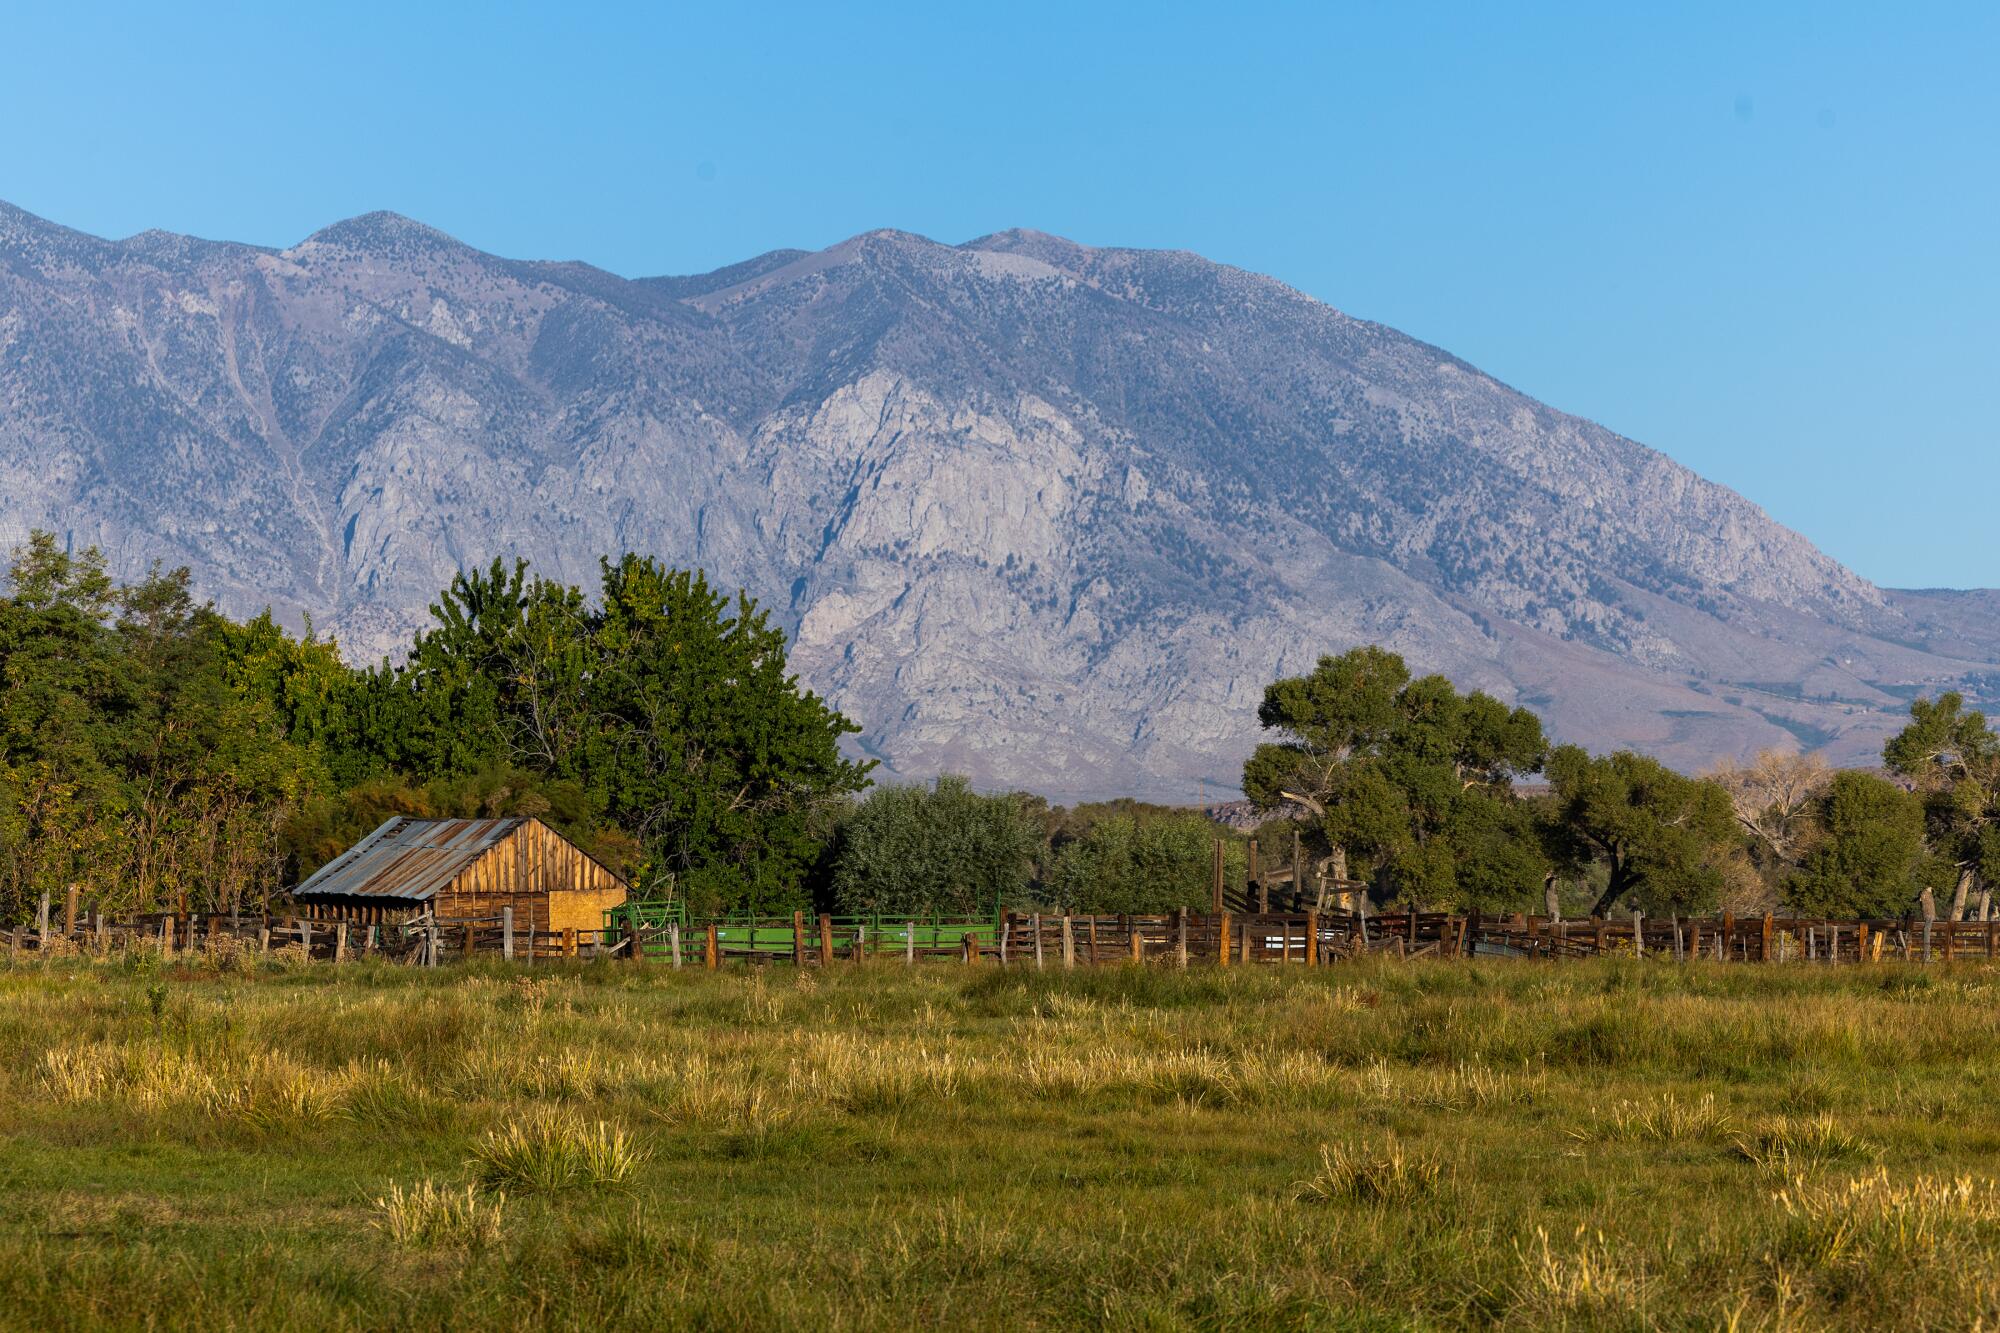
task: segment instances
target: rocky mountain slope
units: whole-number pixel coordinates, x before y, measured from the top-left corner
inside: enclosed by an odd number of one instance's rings
[[[953,770],[1062,797],[1126,792],[1182,800],[1233,785],[1265,681],[1359,642],[1383,642],[1467,685],[1537,707],[1563,739],[1638,746],[1685,766],[1795,740],[1844,760],[1868,759],[1914,693],[1948,684],[2000,699],[2000,604],[1991,593],[1896,593],[1871,586],[1739,497],[1635,443],[1526,398],[1446,353],[1250,274],[1182,253],[1087,248],[1035,232],[1007,232],[953,247],[899,232],[871,232],[817,253],[778,251],[705,276],[628,280],[582,265],[500,260],[394,214],[369,214],[279,251],[150,232],[118,242],[83,236],[0,204],[0,543],[40,526],[106,549],[122,571],[185,562],[224,607],[310,617],[359,657],[395,650],[455,569],[502,553],[587,584],[599,554],[633,548],[704,568],[770,603],[796,634],[796,668],[867,727],[862,745],[903,776]]]

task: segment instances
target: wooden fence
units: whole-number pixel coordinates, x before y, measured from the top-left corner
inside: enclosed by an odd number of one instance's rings
[[[2000,921],[1853,920],[1735,916],[1557,920],[1540,916],[1407,912],[1376,915],[1340,912],[1177,912],[1145,915],[1056,915],[1005,913],[999,919],[839,921],[829,915],[652,925],[632,920],[600,930],[538,931],[515,926],[511,911],[480,918],[419,917],[403,923],[365,925],[281,917],[143,915],[114,921],[79,908],[73,898],[56,920],[45,898],[34,924],[15,926],[0,939],[9,957],[82,953],[103,956],[143,949],[168,957],[283,953],[295,959],[337,962],[370,957],[426,967],[484,956],[526,963],[612,957],[677,967],[718,968],[730,964],[825,967],[878,960],[913,964],[933,959],[1037,968],[1143,964],[1179,966],[1325,965],[1369,953],[1399,957],[1559,959],[1618,956],[1664,961],[1863,963],[1890,959],[1925,962],[2000,958]]]

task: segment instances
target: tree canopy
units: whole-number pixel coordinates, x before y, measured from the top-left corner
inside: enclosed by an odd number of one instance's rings
[[[0,909],[17,918],[36,897],[82,883],[106,906],[209,910],[262,901],[388,814],[539,814],[634,876],[642,893],[679,893],[699,908],[788,909],[808,902],[808,878],[828,835],[828,812],[867,786],[869,764],[844,757],[839,743],[857,727],[788,674],[784,637],[752,599],[716,592],[702,575],[631,555],[602,564],[598,595],[500,563],[456,576],[402,662],[359,671],[343,662],[335,645],[284,631],[269,613],[238,623],[193,600],[187,571],[156,571],[130,587],[115,583],[97,551],[72,554],[39,532],[17,554],[0,614]]]
[[[1621,904],[1651,912],[1699,913],[1716,907],[1724,885],[1723,859],[1740,844],[1735,813],[1727,793],[1717,784],[1677,773],[1655,760],[1625,750],[1594,758],[1576,746],[1561,746],[1551,753],[1546,770],[1554,794],[1549,840],[1558,860],[1574,869],[1593,859],[1604,866],[1607,882],[1592,911],[1601,916]]]
[[[1785,886],[1786,901],[1793,910],[1827,916],[1876,918],[1903,915],[1936,872],[1926,847],[1924,807],[1919,799],[1891,782],[1870,774],[1845,770],[1833,775],[1815,802],[1815,826]]]
[[[1261,725],[1281,738],[1258,746],[1244,767],[1245,794],[1263,810],[1301,806],[1335,876],[1358,872],[1372,878],[1384,900],[1486,908],[1515,904],[1538,891],[1549,867],[1532,829],[1530,811],[1513,796],[1512,780],[1541,767],[1548,749],[1539,719],[1528,709],[1508,707],[1483,693],[1460,694],[1442,675],[1414,679],[1400,656],[1378,647],[1365,647],[1321,660],[1309,676],[1279,680],[1269,687],[1258,712]]]
[[[1962,695],[1947,691],[1933,700],[1920,698],[1911,704],[1911,722],[1885,745],[1884,758],[1888,770],[1910,781],[1923,803],[1927,837],[1939,860],[1950,867],[1955,886],[1950,909],[1953,919],[1962,914],[1973,887],[1983,883],[1989,891],[2000,878],[2000,739],[1979,711],[1967,709]]]
[[[840,824],[832,852],[831,886],[834,904],[843,914],[984,914],[1022,900],[1041,837],[1039,825],[1017,797],[977,794],[962,777],[941,776],[932,787],[894,785],[877,788]]]

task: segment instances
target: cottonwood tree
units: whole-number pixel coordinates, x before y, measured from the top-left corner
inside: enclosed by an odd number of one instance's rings
[[[1561,746],[1550,755],[1546,771],[1553,790],[1548,829],[1552,848],[1563,862],[1575,868],[1596,860],[1606,868],[1607,882],[1591,913],[1602,917],[1623,901],[1647,911],[1697,912],[1715,907],[1725,884],[1724,860],[1740,845],[1736,816],[1727,793],[1718,785],[1674,772],[1655,760],[1625,751],[1595,758],[1576,746]]]
[[[405,664],[377,671],[354,712],[358,742],[375,752],[380,771],[406,773],[421,783],[515,769],[550,783],[573,783],[587,799],[586,823],[623,829],[639,841],[642,889],[672,887],[703,911],[723,907],[776,911],[806,904],[805,875],[822,850],[821,806],[864,789],[871,764],[844,758],[839,741],[859,729],[788,673],[785,638],[754,600],[713,590],[704,576],[630,554],[602,564],[595,605],[578,588],[534,576],[524,562],[459,575],[432,608],[434,624],[419,635]]]
[[[1925,844],[1925,809],[1919,799],[1890,781],[1868,773],[1845,771],[1833,775],[1814,804],[1812,831],[1805,836],[1798,865],[1788,876],[1783,890],[1787,904],[1800,912],[1841,917],[1883,917],[1904,913],[1936,871]]]
[[[106,909],[222,910],[265,898],[275,889],[281,868],[280,828],[324,778],[312,747],[295,743],[262,691],[238,675],[229,623],[191,595],[187,570],[155,570],[135,585],[115,585],[96,550],[68,554],[47,533],[36,533],[15,556],[7,596],[0,599],[0,906],[18,918],[42,892],[56,897],[73,884]]]
[[[1482,907],[1515,906],[1539,889],[1548,871],[1525,808],[1512,797],[1512,778],[1539,768],[1548,749],[1539,720],[1528,709],[1512,709],[1481,693],[1462,695],[1441,675],[1414,680],[1400,656],[1377,647],[1365,647],[1321,660],[1311,675],[1277,681],[1267,689],[1258,719],[1282,738],[1259,746],[1245,765],[1244,790],[1258,808],[1270,810],[1292,803],[1308,811],[1337,878],[1356,860],[1375,878],[1380,896],[1415,903]]]
[[[1983,884],[1982,898],[2000,878],[2000,740],[1979,711],[1966,709],[1962,695],[1947,691],[1934,700],[1918,699],[1911,704],[1911,723],[1885,745],[1884,761],[1890,771],[1909,780],[1924,803],[1928,839],[1935,855],[1951,867],[1954,885],[1949,920],[1962,919],[1972,890]]]
[[[1782,750],[1764,750],[1746,764],[1728,758],[1716,764],[1704,776],[1727,792],[1738,822],[1743,831],[1780,864],[1797,860],[1804,840],[1814,832],[1814,816],[1833,779],[1834,771],[1821,757]]]

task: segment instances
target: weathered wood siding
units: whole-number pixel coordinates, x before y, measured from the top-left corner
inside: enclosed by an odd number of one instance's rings
[[[623,904],[627,888],[613,875],[539,820],[530,820],[467,867],[435,898],[435,909],[440,918],[497,916],[503,907],[513,907],[516,930],[600,929],[605,911]]]

